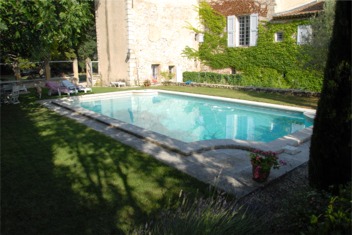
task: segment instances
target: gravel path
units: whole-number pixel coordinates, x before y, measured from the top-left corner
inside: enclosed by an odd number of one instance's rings
[[[309,186],[308,177],[308,163],[305,163],[290,172],[275,180],[271,182],[266,186],[255,191],[244,198],[240,199],[239,204],[245,206],[249,211],[261,217],[269,228],[276,230],[277,224],[275,222],[282,212],[282,204],[284,200],[288,198],[295,192],[305,189]],[[286,222],[290,223],[289,221]]]

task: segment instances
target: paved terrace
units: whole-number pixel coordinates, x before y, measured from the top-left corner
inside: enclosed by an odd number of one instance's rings
[[[148,154],[168,165],[196,178],[199,180],[217,187],[240,198],[262,187],[289,172],[308,161],[310,141],[306,133],[301,141],[284,140],[276,144],[277,149],[268,149],[266,150],[281,151],[279,158],[287,162],[287,166],[282,166],[279,170],[272,169],[267,182],[263,183],[258,183],[252,180],[252,168],[249,158],[249,152],[243,148],[239,149],[233,146],[219,143],[218,148],[206,148],[193,152],[188,153],[188,155],[173,151],[147,139],[144,139],[120,130],[112,125],[108,125],[100,120],[90,118],[61,106],[56,105],[50,100],[39,101],[44,106],[59,113],[60,114],[75,120],[118,141]]]

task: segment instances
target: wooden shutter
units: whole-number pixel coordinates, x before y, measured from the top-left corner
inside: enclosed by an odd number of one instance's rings
[[[256,13],[250,15],[250,39],[249,46],[255,46],[257,45],[258,31],[258,14]]]
[[[233,15],[227,17],[227,46],[230,47],[235,47],[236,38],[235,37],[235,23],[236,17]]]

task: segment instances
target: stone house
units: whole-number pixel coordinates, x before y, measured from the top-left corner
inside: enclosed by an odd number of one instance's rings
[[[160,82],[166,79],[168,73],[174,81],[182,81],[182,72],[187,71],[201,71],[203,67],[197,61],[188,59],[181,54],[186,46],[197,50],[203,39],[201,34],[197,34],[188,27],[189,25],[202,27],[197,10],[200,0],[96,0],[96,23],[99,71],[104,86],[112,82],[124,80],[128,85],[141,85],[147,79],[153,82]],[[304,11],[308,3],[314,5],[319,1],[304,0],[207,0],[214,9],[227,17],[228,47],[245,46],[254,46],[256,42],[258,21],[285,20],[291,17],[307,16],[314,13],[319,7]],[[302,29],[302,35],[309,29]],[[276,38],[280,41],[280,34]]]
[[[255,1],[241,0],[214,0],[209,2],[214,9],[221,14],[227,17],[227,23],[228,45],[230,47],[247,46],[255,46],[256,44],[258,23],[260,21],[282,22],[295,19],[300,19],[312,17],[315,14],[323,10],[324,5],[324,1],[299,0],[295,1],[275,0],[259,0]],[[310,29],[303,26],[298,29],[298,35],[297,37],[298,43],[302,43],[307,34]],[[282,40],[282,35],[279,34],[275,36],[275,40]]]
[[[104,84],[108,86],[110,82],[122,80],[126,81],[127,85],[141,85],[146,78],[154,82],[162,80],[161,74],[165,73],[170,73],[174,75],[174,79],[180,80],[182,75],[182,71],[195,71],[199,70],[199,64],[194,61],[190,61],[181,55],[183,49],[187,46],[197,48],[198,44],[192,31],[186,27],[188,24],[195,25],[199,25],[199,18],[195,8],[199,0],[96,0],[96,23],[99,70]]]

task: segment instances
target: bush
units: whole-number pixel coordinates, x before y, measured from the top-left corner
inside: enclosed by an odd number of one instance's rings
[[[311,215],[310,220],[310,225],[308,231],[309,234],[351,234],[351,226],[352,222],[351,215],[351,183],[345,187],[340,187],[340,192],[338,196],[329,196],[329,200],[327,204],[325,204],[324,210],[322,213],[318,213]]]
[[[312,75],[312,72],[301,70],[289,70],[283,73],[271,68],[263,68],[252,66],[245,72],[240,74],[221,74],[210,72],[184,72],[183,75],[184,81],[191,81],[199,83],[222,84],[244,86],[265,87],[287,89],[296,89],[316,92],[320,92],[322,85],[322,79],[318,76]]]
[[[221,74],[210,72],[184,72],[183,75],[183,80],[185,81],[189,81],[200,83],[220,84],[222,84],[239,85],[240,77],[242,76],[231,74]]]
[[[309,189],[294,193],[291,197],[287,198],[283,204],[279,219],[277,223],[277,229],[281,233],[291,232],[295,231],[302,234],[351,234],[351,184],[349,184],[345,187],[341,188],[338,197],[324,191],[320,192],[315,190]]]
[[[148,79],[144,81],[143,84],[145,87],[151,86],[151,81]]]

